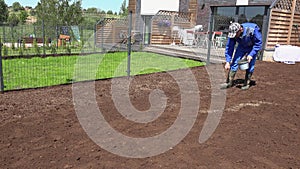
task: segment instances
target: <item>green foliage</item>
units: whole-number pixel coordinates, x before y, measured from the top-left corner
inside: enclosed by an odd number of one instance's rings
[[[26,23],[26,20],[29,15],[28,14],[25,10],[21,10],[19,14],[19,19],[22,24]]]
[[[24,50],[26,47],[25,41],[22,41],[22,46]]]
[[[9,25],[13,26],[17,26],[20,21],[19,17],[14,13],[13,12],[10,16],[9,14],[8,21]]]
[[[0,24],[1,24],[7,21],[9,14],[8,7],[4,0],[0,0],[0,12],[1,10],[0,15]]]
[[[56,43],[53,43],[51,46],[51,54],[57,54],[56,47]]]
[[[35,51],[36,56],[37,55],[40,55],[41,52],[36,40],[35,41],[34,39],[33,44]]]
[[[86,13],[83,18],[84,18],[82,24],[86,29],[93,30],[95,29],[95,24],[100,20],[106,16],[104,15],[92,13]]]
[[[107,14],[111,14],[112,15],[113,14],[112,10],[108,10],[107,13]]]
[[[19,53],[19,56],[23,56],[23,47],[21,45],[18,49]]]
[[[35,9],[31,9],[29,12],[30,15],[32,16],[36,16],[36,10]]]
[[[12,42],[12,47],[11,45],[12,50],[15,50],[15,44],[16,43]]]
[[[69,54],[71,54],[71,49],[69,44],[70,43],[66,44],[66,48],[64,49],[66,49],[66,53]]]
[[[98,9],[94,7],[93,8],[89,8],[84,12],[87,13],[98,13]]]
[[[6,56],[8,55],[8,49],[6,45],[4,45],[3,48],[3,55]]]
[[[19,2],[14,2],[12,5],[13,11],[18,12],[16,11],[23,10],[24,10],[24,7],[22,6],[21,5]]]
[[[69,4],[69,0],[40,0],[40,1],[36,7],[37,19],[38,23],[42,23],[42,20],[47,21],[45,24],[46,26],[49,25],[53,26],[56,25],[64,25],[68,26],[73,25],[79,25],[83,20],[82,14],[81,1],[76,1],[71,4]]]
[[[84,39],[83,41],[82,39],[81,43],[80,47],[81,45],[81,49],[84,47],[85,43]]]
[[[128,9],[126,4],[126,0],[123,0],[123,2],[120,8],[120,15],[125,16],[129,15],[128,14]]]

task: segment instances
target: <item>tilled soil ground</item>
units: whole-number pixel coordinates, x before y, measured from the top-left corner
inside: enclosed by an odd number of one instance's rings
[[[124,168],[128,169],[139,168],[236,168],[300,168],[300,64],[291,65],[258,61],[256,67],[251,88],[246,91],[240,91],[239,86],[244,76],[244,72],[239,71],[236,78],[236,86],[226,90],[225,107],[220,122],[210,138],[203,143],[199,143],[199,135],[206,119],[211,101],[211,84],[206,67],[193,68],[192,71],[197,81],[200,95],[200,107],[194,124],[188,134],[178,144],[167,151],[154,156],[139,158],[128,158],[113,153],[95,143],[84,130],[77,116],[74,106],[74,99],[72,93],[72,85],[66,85],[17,91],[9,91],[0,95],[0,168],[83,168]],[[123,117],[115,107],[111,91],[112,79],[95,81],[95,94],[98,106],[106,120],[115,130],[131,138],[143,138],[155,136],[167,130],[175,121],[181,106],[180,88],[168,73],[168,72],[145,75],[135,76],[130,85],[129,96],[132,104],[137,109],[143,111],[150,109],[149,95],[152,90],[157,89],[163,90],[167,99],[166,109],[157,119],[148,123],[135,123]],[[212,68],[218,65],[208,65]],[[175,73],[183,70],[173,71]]]

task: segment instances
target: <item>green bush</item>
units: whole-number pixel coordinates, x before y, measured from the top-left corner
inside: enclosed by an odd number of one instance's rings
[[[33,44],[35,51],[36,56],[37,55],[40,55],[40,49],[38,45],[36,40],[34,40]]]
[[[8,50],[7,46],[4,45],[3,48],[3,54],[4,56],[8,56]]]
[[[23,56],[23,47],[20,46],[18,49],[20,57],[21,56]]]
[[[12,42],[12,47],[11,45],[12,50],[15,50],[15,44],[16,43]]]
[[[56,44],[54,42],[51,46],[51,54],[57,54],[56,48]]]
[[[69,44],[66,44],[66,52],[67,54],[71,54],[71,49]]]

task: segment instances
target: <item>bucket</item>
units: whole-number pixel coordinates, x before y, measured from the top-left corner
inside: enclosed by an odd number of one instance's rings
[[[249,68],[249,64],[247,60],[241,60],[237,63],[239,64],[239,68],[242,70],[247,70]]]

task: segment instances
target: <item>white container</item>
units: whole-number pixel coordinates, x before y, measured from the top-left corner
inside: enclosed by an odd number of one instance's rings
[[[242,70],[247,70],[249,68],[249,64],[248,61],[243,61],[239,62],[239,68]]]

